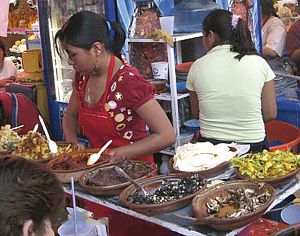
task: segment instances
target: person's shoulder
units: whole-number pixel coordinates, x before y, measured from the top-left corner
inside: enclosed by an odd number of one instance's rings
[[[118,77],[120,77],[120,76],[127,80],[128,78],[133,79],[140,80],[144,80],[143,76],[142,76],[136,68],[128,64],[125,64],[121,66],[118,74]]]
[[[281,19],[280,19],[277,17],[273,17],[268,21],[270,26],[274,26],[278,27],[281,26],[285,28],[285,26]]]

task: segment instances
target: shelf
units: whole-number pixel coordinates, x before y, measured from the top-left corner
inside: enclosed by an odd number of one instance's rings
[[[172,35],[173,39],[173,42],[176,42],[190,39],[204,36],[202,32],[198,32],[196,33],[192,33],[176,34]],[[163,40],[159,40],[157,41],[153,39],[147,38],[128,38],[128,43],[140,42],[145,43],[158,42],[163,43],[167,43]]]
[[[171,96],[170,92],[168,92],[164,93],[156,94],[155,97],[157,100],[167,101],[171,101]],[[189,97],[189,93],[185,93],[183,94],[177,94],[177,98],[178,100],[186,97]]]

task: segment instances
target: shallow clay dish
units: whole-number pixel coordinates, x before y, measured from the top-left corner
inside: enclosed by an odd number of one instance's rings
[[[80,177],[79,181],[79,185],[81,186],[94,195],[116,195],[120,194],[123,190],[131,184],[130,182],[126,182],[118,184],[104,186],[100,186],[92,185],[87,184],[87,179],[91,177],[90,176],[94,175],[98,172],[103,170],[112,169],[113,172],[114,165],[109,165],[111,166],[97,167],[87,171]],[[153,176],[157,173],[157,165],[154,163],[149,163],[150,168],[151,168],[147,174],[145,174],[136,180],[142,179]],[[146,163],[142,161],[136,161],[135,159],[134,163]],[[116,175],[118,174],[115,171]]]
[[[197,174],[197,173],[206,178],[210,178],[216,176],[225,172],[229,167],[229,162],[224,162],[212,168],[204,170],[199,171],[187,172],[178,170],[173,167],[174,162],[173,157],[169,159],[169,161],[168,166],[171,172],[178,173],[188,173]]]
[[[262,216],[275,199],[276,193],[273,187],[269,184],[265,184],[266,188],[271,195],[267,202],[263,205],[257,210],[251,213],[237,217],[227,218],[221,218],[210,216],[206,204],[210,199],[214,199],[219,196],[227,194],[229,189],[233,189],[250,188],[259,191],[259,183],[253,181],[239,180],[229,181],[222,183],[216,185],[197,195],[193,199],[192,204],[192,208],[195,215],[197,219],[197,223],[208,226],[214,229],[221,230],[230,230],[244,226]]]
[[[137,212],[147,215],[155,215],[159,214],[173,211],[184,207],[189,204],[194,196],[200,193],[206,189],[207,183],[206,179],[203,178],[204,184],[201,189],[200,189],[194,193],[183,198],[168,202],[160,204],[144,204],[132,203],[127,200],[128,196],[132,194],[137,191],[136,186],[132,185],[128,186],[127,188],[123,190],[119,197],[121,202],[127,207]],[[164,175],[160,175],[140,180],[136,181],[143,186],[148,193],[152,193],[162,185],[162,181],[165,180],[177,181],[185,177],[191,176],[193,174],[185,173],[174,173],[176,174]]]
[[[277,188],[286,184],[293,178],[296,176],[300,169],[300,168],[298,168],[295,170],[283,176],[275,178],[256,179],[251,179],[247,177],[242,176],[238,170],[239,169],[235,168],[235,172],[238,177],[239,178],[245,180],[251,180],[259,182],[263,182],[267,183],[271,185],[275,188]]]
[[[99,151],[98,147],[97,148],[89,149],[77,151],[72,152],[63,154],[58,156],[49,162],[47,164],[47,168],[54,172],[62,183],[70,183],[70,178],[73,177],[75,182],[78,182],[79,179],[82,174],[86,171],[95,167],[104,165],[108,165],[108,162],[110,157],[108,154],[108,150],[110,149],[106,149],[102,154],[100,158],[95,164],[91,166],[87,166],[86,163],[90,155]],[[61,166],[61,164],[65,163],[68,165],[71,161],[72,160],[76,163],[78,163],[80,159],[80,164],[73,168],[73,167],[68,166],[68,168],[65,168]],[[60,169],[56,166],[60,165]],[[67,160],[68,158],[68,161],[64,161],[64,159]]]

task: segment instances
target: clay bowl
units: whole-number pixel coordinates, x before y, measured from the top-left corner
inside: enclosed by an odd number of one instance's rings
[[[111,166],[97,167],[87,171],[80,177],[79,181],[79,185],[86,189],[89,192],[94,195],[118,195],[127,187],[132,183],[128,182],[121,182],[120,180],[119,184],[97,186],[95,185],[91,185],[87,184],[88,179],[100,172],[110,170],[111,175],[110,179],[114,179],[113,175],[114,176],[119,174],[114,170],[114,165],[109,165]],[[154,163],[132,160],[131,162],[135,163],[136,164],[148,164],[150,168],[148,173],[147,173],[136,179],[137,180],[142,179],[153,176],[157,173],[157,165]]]
[[[178,170],[173,167],[174,162],[173,157],[169,159],[169,161],[168,166],[171,172],[176,173],[187,173],[196,174],[196,173],[201,175],[202,176],[206,178],[210,178],[216,176],[225,172],[229,167],[229,162],[225,162],[218,165],[212,168],[204,170],[199,171],[187,172]]]
[[[244,226],[262,216],[275,199],[276,195],[275,189],[271,185],[264,183],[266,189],[271,195],[267,202],[263,205],[257,210],[251,213],[237,217],[227,218],[221,218],[210,216],[208,209],[206,204],[209,200],[222,195],[225,196],[229,189],[233,189],[250,188],[255,189],[255,191],[259,191],[259,185],[260,183],[252,181],[240,180],[231,181],[225,182],[218,184],[211,188],[209,188],[205,191],[195,196],[192,202],[192,208],[195,215],[198,223],[202,225],[207,225],[212,228],[218,230],[230,230]]]
[[[201,189],[192,194],[177,200],[171,201],[166,203],[156,204],[142,204],[132,203],[127,200],[128,196],[140,190],[137,190],[136,186],[132,185],[128,186],[127,188],[122,191],[119,197],[121,202],[127,207],[137,212],[150,216],[164,213],[173,211],[184,207],[189,204],[194,196],[200,193],[206,189],[207,183],[206,179],[199,177],[205,182]],[[188,173],[178,173],[176,174],[164,175],[160,175],[136,181],[141,184],[149,194],[154,193],[156,189],[157,189],[162,185],[162,181],[164,180],[177,181],[185,177],[192,176]]]
[[[76,151],[69,153],[62,154],[53,159],[49,162],[47,164],[47,168],[54,172],[58,178],[62,183],[70,183],[70,178],[73,177],[75,182],[78,182],[79,179],[82,174],[86,171],[98,166],[108,165],[110,155],[108,155],[108,150],[110,149],[106,149],[102,154],[100,158],[95,164],[91,166],[87,166],[86,163],[90,155],[99,151],[99,149],[97,148],[91,148],[93,149],[88,149],[84,150]],[[67,165],[69,165],[72,159],[76,164],[77,162],[76,167],[71,167]],[[68,166],[65,167],[57,166],[58,163],[63,164]],[[81,160],[80,164],[78,164],[80,160]]]
[[[257,182],[263,182],[267,183],[271,185],[275,188],[277,188],[286,184],[292,179],[296,176],[300,169],[299,166],[297,169],[283,176],[282,176],[275,178],[256,179],[252,179],[244,176],[240,174],[240,173],[238,169],[239,168],[235,168],[235,172],[239,179],[246,180],[253,180]]]

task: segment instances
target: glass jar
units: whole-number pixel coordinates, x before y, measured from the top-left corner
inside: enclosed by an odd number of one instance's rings
[[[130,61],[131,65],[137,68],[141,75],[147,80],[152,80],[153,78],[151,66],[151,63],[156,62],[163,61],[167,61],[167,55],[166,44],[162,43],[147,43],[135,42],[130,44],[130,53],[129,51]],[[145,38],[150,35],[153,31],[161,29],[159,18],[161,14],[159,10],[153,1],[154,0],[135,0],[136,5],[129,29],[129,38]]]

